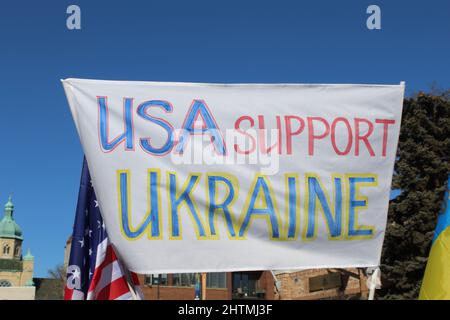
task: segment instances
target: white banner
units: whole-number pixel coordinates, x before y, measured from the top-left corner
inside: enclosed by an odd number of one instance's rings
[[[337,267],[366,267],[378,265],[384,236],[392,176],[401,119],[404,85],[349,85],[267,84],[207,84],[109,81],[66,79],[63,84],[88,163],[101,210],[110,239],[129,268],[138,273],[204,272],[270,269],[274,270]]]

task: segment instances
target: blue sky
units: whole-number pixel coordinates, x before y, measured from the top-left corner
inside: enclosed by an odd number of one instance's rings
[[[82,161],[82,152],[59,79],[70,77],[131,80],[211,82],[244,82],[371,83],[395,83],[406,80],[407,94],[428,89],[433,82],[447,89],[450,83],[450,2],[446,0],[410,1],[403,0],[389,1],[283,1],[244,1],[240,0],[214,1],[78,1],[25,1],[17,0],[0,3],[0,134],[2,141],[0,187],[0,203],[5,203],[9,193],[13,192],[16,219],[23,229],[25,240],[24,249],[30,247],[36,258],[35,276],[46,276],[48,269],[63,261],[65,241],[71,233]],[[69,31],[66,27],[66,7],[71,4],[80,5],[82,14],[82,31]],[[382,12],[382,30],[369,31],[366,27],[366,7],[371,4],[380,5]]]

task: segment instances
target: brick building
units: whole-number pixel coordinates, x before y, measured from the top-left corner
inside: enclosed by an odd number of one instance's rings
[[[270,272],[264,271],[252,271],[248,272],[208,273],[207,280],[206,299],[211,300],[252,299],[274,299],[275,295],[274,288],[274,279]],[[145,298],[152,300],[158,299],[165,300],[193,300],[195,297],[195,274],[192,273],[188,274],[140,275],[140,279]]]
[[[277,292],[276,299],[290,300],[293,299],[312,300],[327,299],[367,299],[368,291],[366,283],[367,277],[363,269],[354,268],[352,269],[313,269],[294,272],[275,272],[277,280],[277,288],[280,288]]]
[[[285,299],[362,299],[367,298],[366,276],[362,269],[320,269],[297,271],[278,272],[262,271],[216,273],[207,273],[206,300],[247,300],[262,299],[266,300]],[[166,274],[162,275],[141,275],[140,278],[145,298],[151,300],[193,300],[195,296],[195,274]]]

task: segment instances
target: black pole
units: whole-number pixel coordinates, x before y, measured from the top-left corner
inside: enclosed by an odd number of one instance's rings
[[[160,286],[161,278],[161,274],[158,274],[158,278],[157,293],[157,300],[161,299],[160,298]]]

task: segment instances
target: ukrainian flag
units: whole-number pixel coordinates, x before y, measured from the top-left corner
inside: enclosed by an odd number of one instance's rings
[[[450,175],[448,181],[448,186],[446,191],[442,210],[439,216],[426,269],[419,297],[422,300],[450,300],[450,200],[449,196],[450,182]]]

